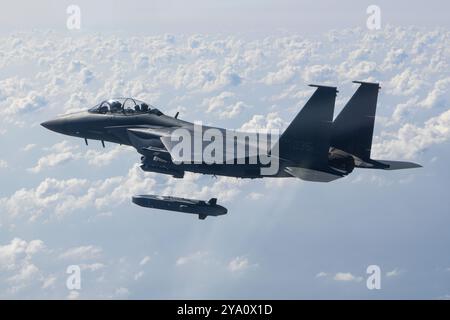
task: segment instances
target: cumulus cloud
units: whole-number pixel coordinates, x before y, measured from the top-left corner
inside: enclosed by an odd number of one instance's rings
[[[8,117],[17,114],[23,114],[33,112],[38,110],[42,108],[48,104],[47,99],[42,95],[34,91],[30,91],[26,96],[22,97],[16,97],[9,99],[11,100],[8,108],[3,111],[3,114]]]
[[[427,108],[438,107],[443,107],[450,108],[449,90],[450,88],[450,77],[446,77],[448,78],[438,80],[434,85],[433,90],[430,91],[426,97],[420,104],[421,105]]]
[[[239,129],[245,132],[249,132],[256,131],[261,132],[273,130],[280,130],[286,126],[286,122],[282,120],[282,118],[276,112],[272,112],[265,115],[255,115],[248,121],[243,124]]]
[[[70,145],[66,139],[50,147],[44,149],[50,151],[50,153],[40,158],[35,166],[29,169],[30,172],[37,173],[44,169],[44,168],[53,167],[66,163],[70,161],[78,158],[78,155],[74,152],[78,147]]]
[[[450,110],[449,110],[442,113],[438,116],[432,118],[426,121],[423,126],[419,126],[409,123],[404,125],[396,132],[382,132],[383,137],[378,137],[373,145],[373,151],[375,156],[393,159],[397,158],[412,159],[416,157],[417,155],[433,145],[445,142],[450,138]]]
[[[11,218],[23,216],[32,221],[37,219],[41,216],[46,213],[48,218],[60,218],[76,210],[85,209],[90,207],[100,210],[114,207],[130,199],[131,195],[139,193],[141,191],[151,191],[157,182],[148,174],[144,172],[136,165],[131,168],[126,176],[119,176],[110,178],[103,180],[90,181],[86,179],[78,179],[74,178],[65,180],[59,180],[52,178],[47,178],[34,188],[28,189],[23,188],[18,190],[9,197],[0,198],[0,208],[10,215]]]
[[[19,238],[14,238],[8,244],[0,245],[0,271],[2,271],[2,276],[0,279],[4,277],[4,280],[12,286],[8,289],[12,293],[16,293],[36,281],[40,281],[42,278],[41,272],[34,262],[35,256],[43,252],[45,248],[43,241],[38,239],[29,241],[23,240]]]
[[[38,159],[36,165],[28,170],[33,173],[38,173],[46,169],[63,165],[75,160],[85,159],[90,165],[99,167],[108,165],[115,159],[127,152],[131,152],[134,150],[132,147],[120,145],[115,146],[109,149],[103,149],[100,151],[92,149],[88,149],[87,151],[80,151],[78,145],[71,145],[68,141],[64,140],[44,150],[51,152]]]

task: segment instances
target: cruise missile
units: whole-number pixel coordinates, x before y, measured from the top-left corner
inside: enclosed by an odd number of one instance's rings
[[[217,216],[227,214],[227,210],[224,206],[217,205],[217,198],[212,198],[208,201],[168,196],[150,195],[137,195],[132,197],[132,202],[140,206],[150,208],[173,211],[188,213],[198,215],[199,219],[204,219],[208,216]]]

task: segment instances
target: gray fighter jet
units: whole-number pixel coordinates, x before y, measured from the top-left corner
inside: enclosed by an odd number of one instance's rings
[[[259,147],[262,137],[260,133],[255,140],[247,139],[236,144],[243,144],[244,154],[239,154],[239,148],[228,153],[228,146],[222,141],[223,147],[216,148],[211,154],[221,156],[213,161],[206,161],[197,155],[208,148],[208,142],[220,142],[217,137],[205,139],[205,135],[201,135],[199,144],[196,139],[196,126],[192,123],[178,119],[178,113],[173,117],[166,115],[151,105],[133,98],[123,98],[106,100],[86,111],[61,116],[56,119],[44,122],[42,126],[56,132],[85,139],[87,145],[88,139],[101,141],[103,145],[105,141],[132,146],[141,154],[141,168],[146,171],[168,174],[181,179],[186,171],[205,174],[246,178],[257,178],[270,177],[279,178],[294,177],[309,181],[327,182],[349,175],[355,168],[391,170],[421,167],[415,163],[399,161],[375,160],[371,158],[371,149],[378,92],[380,87],[377,83],[357,82],[360,86],[337,117],[332,121],[337,91],[335,87],[312,85],[316,90],[299,113],[276,141],[273,136],[266,138],[271,141],[264,158],[249,151],[255,144]],[[174,133],[181,130],[192,134],[192,141],[186,145],[191,149],[179,152],[179,136],[174,138]],[[230,131],[220,128],[201,126],[202,133],[212,129],[217,134],[230,135]],[[273,162],[277,162],[276,170],[269,174],[261,172],[271,166]],[[193,161],[186,161],[185,154],[189,154]],[[227,161],[218,161],[226,158]]]

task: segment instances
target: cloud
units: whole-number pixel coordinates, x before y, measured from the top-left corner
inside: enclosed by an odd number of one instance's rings
[[[450,108],[450,101],[449,97],[450,85],[450,77],[446,77],[448,78],[438,80],[434,85],[433,89],[420,104],[420,105],[424,107],[429,108],[443,107]]]
[[[75,261],[80,260],[87,260],[94,259],[98,258],[101,254],[103,250],[99,247],[92,245],[86,245],[88,246],[84,246],[76,247],[72,248],[63,253],[58,256],[62,259],[73,260]]]
[[[348,272],[339,272],[334,275],[333,280],[337,281],[348,282],[360,282],[364,279],[361,277],[355,276],[352,274]]]
[[[27,261],[29,261],[32,256],[41,251],[45,248],[43,241],[38,239],[32,240],[28,242],[19,238],[15,238],[8,244],[4,245],[0,245],[0,269],[7,270],[11,270],[16,269],[20,266],[24,264],[28,265]]]
[[[103,212],[106,208],[112,208],[117,206],[125,201],[129,201],[131,196],[143,191],[150,192],[154,187],[156,183],[151,174],[143,172],[138,165],[131,167],[126,176],[118,176],[100,180],[90,181],[86,179],[75,179],[59,180],[52,178],[46,178],[39,185],[34,188],[27,189],[23,188],[18,190],[9,197],[0,198],[0,207],[13,218],[21,216],[28,217],[29,221],[34,221],[46,213],[49,217],[60,218],[74,211],[89,208],[94,208]]]
[[[228,269],[233,273],[242,272],[252,267],[256,267],[259,265],[255,264],[250,264],[248,258],[242,256],[238,256],[234,258],[228,263]]]
[[[417,126],[413,124],[405,124],[395,133],[382,132],[382,138],[378,137],[372,148],[377,157],[381,157],[395,159],[414,159],[417,155],[433,145],[445,142],[450,138],[450,110],[448,110],[435,117],[431,118],[425,122],[424,126]]]
[[[0,159],[0,169],[4,169],[8,168],[8,164],[6,160]]]
[[[143,266],[147,264],[149,262],[150,262],[151,259],[150,256],[146,256],[140,261],[139,265]]]
[[[14,238],[8,244],[0,245],[0,270],[2,274],[0,278],[0,283],[2,278],[12,286],[8,289],[12,293],[16,293],[25,288],[35,281],[40,281],[42,277],[41,271],[40,270],[33,261],[37,255],[43,252],[45,248],[43,241],[38,239],[32,240],[28,242],[19,238]]]
[[[396,268],[390,271],[386,272],[386,277],[396,277],[400,275],[402,273],[404,273],[402,271]]]
[[[271,112],[266,115],[255,115],[248,121],[243,124],[239,129],[245,132],[250,132],[255,131],[262,132],[270,130],[280,130],[286,126],[286,124],[279,115],[275,112]]]
[[[42,286],[42,289],[46,289],[54,287],[55,283],[56,283],[57,277],[53,275],[49,275],[48,277],[44,279]]]
[[[79,298],[80,294],[80,292],[75,290],[71,290],[73,291],[70,291],[67,297],[68,300],[77,300]]]
[[[235,99],[235,94],[225,91],[217,96],[207,99],[203,99],[203,104],[207,109],[208,113],[214,112],[218,113],[220,118],[233,118],[240,114],[243,110],[250,107],[242,101],[233,102]]]
[[[117,288],[114,293],[114,298],[118,298],[122,299],[127,298],[130,294],[130,293],[129,289],[124,287],[119,287],[121,288]]]
[[[46,106],[48,102],[46,98],[42,95],[34,91],[30,91],[25,97],[19,98],[12,98],[10,102],[9,107],[2,112],[7,116],[11,116],[17,114],[24,114],[34,112]]]
[[[274,85],[285,84],[289,83],[294,79],[298,72],[297,68],[290,65],[286,65],[285,67],[277,71],[273,72],[269,72],[262,80],[263,83],[267,85]],[[313,77],[312,73],[317,72],[314,70],[308,70],[306,74],[307,78]]]
[[[176,261],[176,266],[182,266],[190,264],[196,262],[198,263],[199,262],[205,261],[209,254],[208,252],[203,251],[200,251],[196,252],[187,256],[183,256],[179,257]]]
[[[37,173],[41,171],[46,168],[58,166],[66,163],[75,159],[79,158],[79,155],[74,152],[78,147],[70,145],[67,140],[64,140],[58,143],[57,143],[50,147],[45,149],[51,152],[51,153],[44,156],[39,159],[35,167],[29,169],[30,172]]]
[[[105,266],[103,263],[95,262],[97,263],[87,264],[80,264],[81,271],[82,270],[97,271],[102,269],[106,267]],[[101,249],[98,253],[100,254],[101,253]]]
[[[36,146],[36,144],[28,144],[21,149],[26,152],[31,150],[35,148]]]
[[[327,65],[311,65],[313,66],[308,66],[304,69],[303,73],[303,77],[306,82],[314,84],[318,84],[325,83],[329,81],[335,81],[336,78],[335,71],[331,66]]]
[[[45,169],[64,165],[74,160],[79,160],[84,159],[91,165],[98,167],[109,165],[113,160],[125,154],[125,153],[135,151],[131,146],[116,145],[108,150],[103,149],[101,151],[90,149],[84,152],[80,152],[78,146],[71,145],[68,141],[64,140],[44,150],[50,151],[50,153],[39,158],[39,159],[34,167],[27,169],[33,173],[39,173]]]

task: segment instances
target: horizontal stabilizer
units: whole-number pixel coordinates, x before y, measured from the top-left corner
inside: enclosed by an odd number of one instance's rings
[[[417,168],[423,167],[421,165],[411,162],[400,161],[382,160],[372,160],[372,164],[374,164],[373,168],[377,169],[392,170],[406,169]],[[380,163],[383,166],[379,166]]]
[[[298,167],[287,167],[283,170],[289,174],[294,177],[301,179],[305,181],[320,182],[330,182],[337,179],[343,176],[331,168],[327,171],[315,170],[306,168]]]

